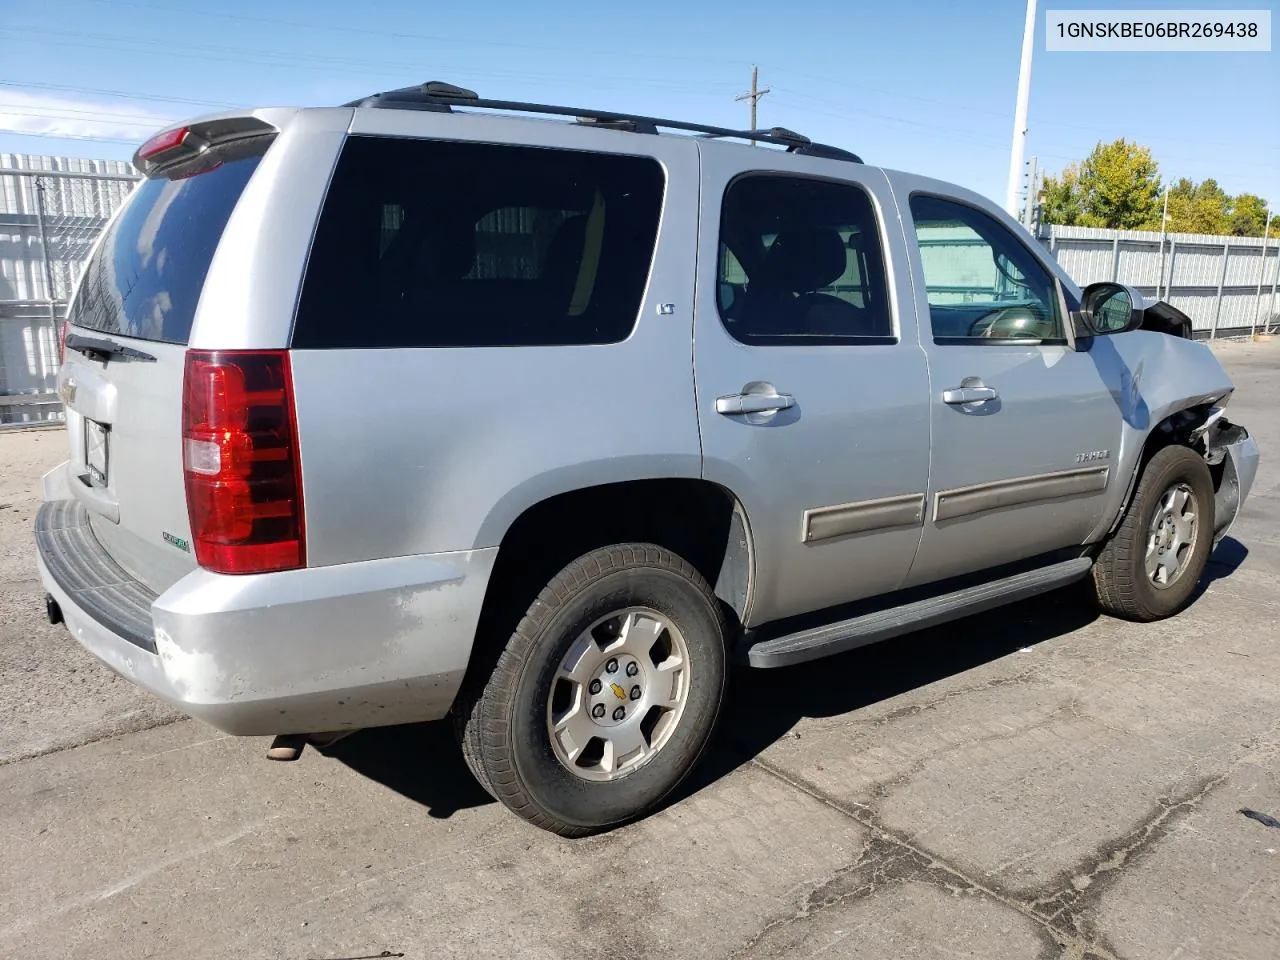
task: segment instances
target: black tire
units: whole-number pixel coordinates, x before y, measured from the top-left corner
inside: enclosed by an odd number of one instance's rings
[[[1148,622],[1166,618],[1182,610],[1189,601],[1202,575],[1212,548],[1215,500],[1211,475],[1203,457],[1185,446],[1177,445],[1162,448],[1148,462],[1121,523],[1103,547],[1091,572],[1098,604],[1104,612],[1127,620]],[[1158,586],[1147,573],[1146,558],[1153,517],[1164,493],[1180,482],[1190,487],[1197,515],[1195,541],[1178,574],[1167,586]]]
[[[462,695],[455,709],[455,722],[464,759],[483,787],[512,811],[537,826],[565,837],[582,836],[626,823],[649,812],[674,790],[699,760],[713,732],[726,691],[726,620],[708,582],[685,560],[657,545],[632,543],[595,549],[569,564],[541,591],[508,641],[488,679]],[[688,650],[690,674],[683,709],[662,746],[634,770],[607,781],[587,781],[571,771],[555,756],[547,726],[548,701],[559,665],[573,643],[597,620],[629,607],[645,607],[667,618],[678,630]]]

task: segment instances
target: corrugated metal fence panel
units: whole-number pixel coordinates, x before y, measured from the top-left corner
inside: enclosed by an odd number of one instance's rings
[[[1262,247],[1248,247],[1232,244],[1228,258],[1225,282],[1227,286],[1256,286],[1259,276],[1259,271],[1262,266]]]
[[[1112,244],[1108,242],[1081,240],[1059,239],[1053,249],[1058,260],[1077,282],[1083,286],[1093,282],[1111,279],[1113,252]]]
[[[1176,250],[1176,269],[1172,278],[1171,286],[1200,286],[1216,288],[1221,277],[1224,245],[1220,242],[1214,245],[1194,244],[1179,244]]]
[[[1158,284],[1161,273],[1160,252],[1158,243],[1131,243],[1119,245],[1118,269],[1117,274],[1121,277],[1131,277],[1130,283],[1136,286],[1149,286],[1153,288]]]
[[[58,360],[58,328],[74,285],[94,243],[108,219],[121,206],[133,188],[136,174],[125,162],[0,153],[0,426],[48,422],[62,418],[55,391]],[[50,292],[45,266],[46,254],[54,288]],[[41,242],[41,218],[48,243],[47,252]],[[58,174],[36,178],[31,170]]]
[[[1280,302],[1273,294],[1280,269],[1280,237],[1260,238],[1171,233],[1162,238],[1158,232],[1132,231],[1045,225],[1039,239],[1081,287],[1094,282],[1114,279],[1136,286],[1148,297],[1155,297],[1158,287],[1163,298],[1190,316],[1198,333],[1218,332],[1243,333],[1253,324],[1280,323]]]

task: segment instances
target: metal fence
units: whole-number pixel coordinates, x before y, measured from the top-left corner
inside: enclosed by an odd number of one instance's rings
[[[1280,270],[1280,237],[1261,238],[1151,232],[1045,225],[1038,237],[1079,285],[1114,279],[1136,287],[1146,296],[1165,300],[1192,318],[1196,337],[1244,336],[1280,324],[1280,300],[1276,297]]]
[[[59,330],[73,286],[97,236],[130,192],[138,177],[126,162],[0,153],[0,427],[61,421],[62,413],[56,393]],[[1099,280],[1119,280],[1137,287],[1147,296],[1166,300],[1192,317],[1197,337],[1241,335],[1280,324],[1280,301],[1276,295],[1280,273],[1280,239],[1174,234],[1046,225],[1038,238],[1081,286]]]
[[[122,205],[137,178],[128,163],[0,153],[0,428],[60,421],[63,415],[56,393],[60,327],[72,289],[93,244],[109,218]]]

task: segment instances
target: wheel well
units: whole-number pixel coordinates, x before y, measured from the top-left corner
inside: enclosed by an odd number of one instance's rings
[[[601,546],[627,542],[650,542],[666,547],[692,564],[713,587],[733,625],[740,625],[748,604],[751,570],[751,545],[745,513],[735,497],[725,489],[708,481],[692,479],[653,479],[601,485],[556,495],[527,508],[509,527],[501,541],[482,610],[468,676],[487,676],[503,645],[538,593],[559,570],[581,555]]]
[[[1120,509],[1109,532],[1113,532],[1122,521],[1148,463],[1159,451],[1169,446],[1181,444],[1189,447],[1202,456],[1206,455],[1206,443],[1204,437],[1196,434],[1196,430],[1204,424],[1212,410],[1212,405],[1201,405],[1174,412],[1159,423],[1148,433]],[[1223,463],[1208,463],[1216,494],[1221,487],[1224,469]]]

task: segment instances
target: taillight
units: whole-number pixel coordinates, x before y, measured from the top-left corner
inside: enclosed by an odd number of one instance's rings
[[[60,328],[59,339],[59,365],[61,366],[65,361],[66,340],[69,322],[69,318],[65,318]]]
[[[297,568],[305,565],[304,520],[300,466],[289,354],[285,351],[187,351],[182,415],[185,485],[193,545],[197,562],[211,571],[230,574],[259,573]]]

